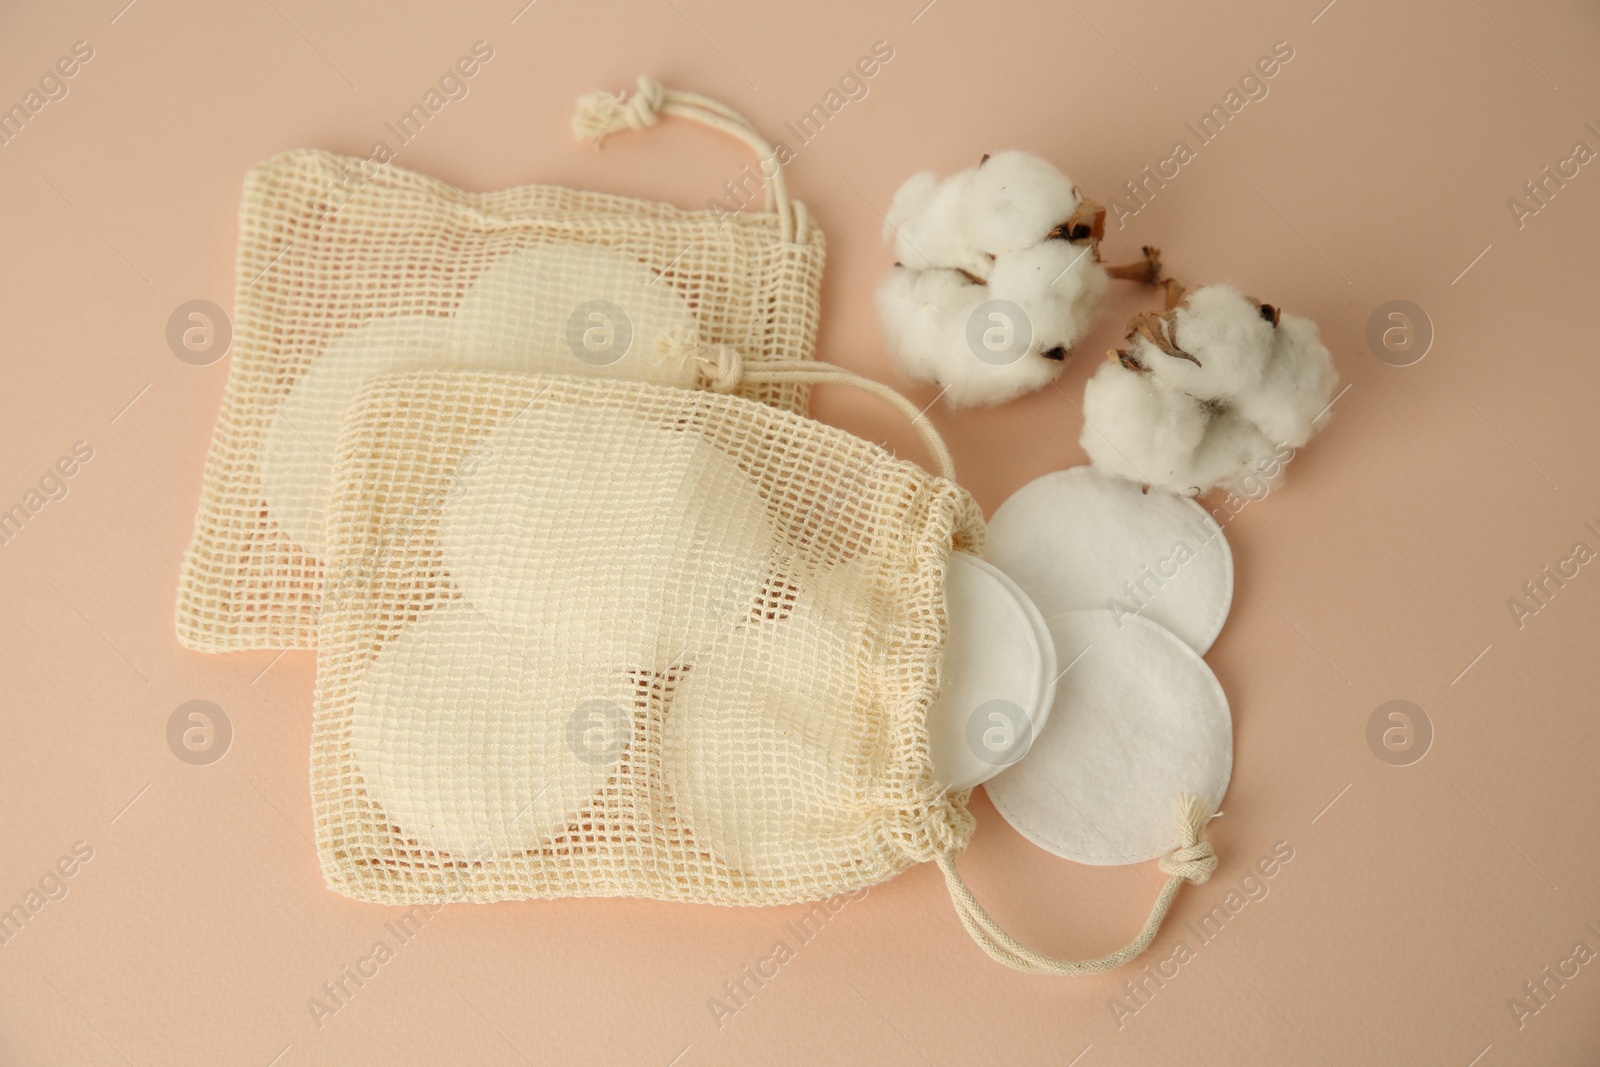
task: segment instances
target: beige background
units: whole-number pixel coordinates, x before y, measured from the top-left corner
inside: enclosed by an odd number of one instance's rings
[[[78,440],[95,455],[0,553],[4,654],[0,805],[0,908],[19,901],[80,840],[94,856],[0,953],[0,1061],[8,1064],[623,1063],[1445,1064],[1592,1064],[1600,1046],[1600,961],[1587,964],[1520,1026],[1507,1002],[1581,943],[1600,953],[1600,858],[1595,846],[1600,565],[1588,565],[1519,630],[1506,601],[1600,526],[1594,305],[1600,166],[1586,166],[1519,230],[1505,202],[1581,139],[1600,150],[1596,14],[1587,4],[1462,0],[1183,4],[814,1],[787,10],[712,0],[454,5],[114,0],[0,13],[0,102],[10,104],[79,39],[95,56],[0,154],[5,385],[0,394],[0,508],[10,507]],[[804,909],[734,911],[625,901],[539,902],[445,909],[319,1028],[306,1001],[369,951],[394,915],[321,888],[306,794],[312,655],[205,657],[176,647],[171,621],[175,582],[227,366],[180,363],[163,337],[172,309],[193,298],[230,304],[237,196],[245,169],[272,153],[301,145],[361,154],[478,39],[496,52],[479,77],[400,151],[397,163],[477,190],[543,180],[699,205],[746,161],[734,144],[684,122],[589,153],[568,138],[570,100],[592,87],[625,87],[642,70],[730,101],[771,133],[806,110],[877,40],[895,57],[794,161],[790,180],[831,241],[821,353],[891,382],[870,292],[888,263],[878,213],[914,169],[951,170],[1005,146],[1043,152],[1103,199],[1152,162],[1279,40],[1296,58],[1107,245],[1114,260],[1153,240],[1185,279],[1229,281],[1319,322],[1349,384],[1330,428],[1293,462],[1286,488],[1228,523],[1240,577],[1231,621],[1208,658],[1234,704],[1237,773],[1213,835],[1224,860],[1212,884],[1185,891],[1150,960],[1187,941],[1195,957],[1120,1026],[1109,1004],[1135,972],[1077,981],[1023,977],[988,961],[960,929],[936,869],[921,867],[849,904],[803,947],[785,929]],[[1041,949],[1088,955],[1122,942],[1149,907],[1155,868],[1087,869],[1054,859],[1013,834],[981,796],[967,876],[1004,922]],[[1056,388],[991,413],[930,412],[987,511],[1036,474],[1077,463],[1081,384],[1144,296],[1123,291]],[[1437,330],[1426,359],[1397,369],[1368,351],[1367,318],[1393,298],[1418,302]],[[1367,718],[1391,698],[1420,704],[1436,734],[1421,762],[1390,767],[1368,749]],[[191,767],[168,750],[167,718],[191,698],[219,703],[235,732],[222,761]],[[1208,944],[1189,931],[1279,841],[1295,856]],[[706,1003],[783,938],[797,956],[720,1028]],[[821,394],[816,414],[919,455],[910,434],[872,402]]]

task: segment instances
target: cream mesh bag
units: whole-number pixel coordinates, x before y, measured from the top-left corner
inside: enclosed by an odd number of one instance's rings
[[[438,368],[499,369],[612,377],[679,386],[693,384],[695,370],[662,348],[670,342],[735,346],[752,361],[809,359],[817,325],[824,238],[801,204],[790,201],[772,149],[741,116],[715,101],[643,80],[632,98],[600,94],[581,100],[574,132],[597,143],[611,132],[653,125],[661,113],[694,119],[747,142],[770,167],[767,212],[686,211],[664,204],[544,185],[478,194],[380,162],[303,149],[272,158],[247,175],[241,204],[232,365],[206,466],[195,531],[183,565],[175,616],[179,640],[190,648],[207,651],[314,647],[324,574],[325,522],[333,453],[345,408],[364,382],[381,373]],[[741,387],[740,394],[795,411],[806,410],[807,386],[787,381]]]
[[[744,363],[731,349],[699,350],[712,389],[691,392],[644,383],[496,372],[416,372],[371,381],[347,411],[327,525],[328,588],[323,612],[311,770],[318,851],[330,887],[361,900],[391,904],[619,895],[729,905],[768,905],[819,899],[880,882],[921,861],[940,862],[963,922],[990,954],[1012,966],[1048,973],[1089,973],[1130,959],[1148,944],[1183,879],[1204,880],[1214,863],[1193,812],[1154,915],[1133,945],[1094,962],[1053,961],[1017,945],[979,908],[954,867],[974,828],[967,797],[935,784],[925,718],[938,693],[946,629],[944,578],[951,552],[982,550],[982,513],[954,479],[942,441],[899,393],[821,363]],[[942,477],[833,427],[731,394],[753,383],[851,382],[894,402],[915,421]]]

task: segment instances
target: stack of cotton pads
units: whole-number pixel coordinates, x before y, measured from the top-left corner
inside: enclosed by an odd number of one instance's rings
[[[945,688],[929,719],[935,774],[953,788],[966,788],[993,775],[984,787],[998,810],[1023,835],[1054,854],[1090,864],[1128,864],[1156,858],[1174,848],[1173,806],[1182,793],[1199,796],[1215,811],[1231,777],[1232,722],[1225,695],[1201,657],[1220,632],[1232,601],[1232,556],[1218,524],[1192,500],[1080,467],[1048,474],[1023,487],[1000,507],[989,525],[988,560],[1009,578],[1010,602],[995,593],[980,594],[957,555],[947,585],[951,635],[945,651]],[[1008,719],[1004,702],[1021,703],[1042,684],[1043,709]],[[1032,740],[993,754],[1009,732]],[[1033,619],[1043,623],[1047,641],[1032,636]]]

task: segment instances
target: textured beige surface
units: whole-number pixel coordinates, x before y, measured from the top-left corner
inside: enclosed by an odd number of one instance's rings
[[[572,372],[650,376],[632,365],[655,351],[659,338],[646,327],[675,321],[652,285],[669,286],[693,316],[702,342],[734,345],[750,360],[809,358],[817,324],[823,237],[801,209],[794,242],[781,239],[775,215],[751,211],[728,216],[553,186],[525,186],[479,195],[390,163],[301,149],[273,157],[248,173],[241,198],[230,372],[179,589],[177,626],[180,642],[203,652],[314,647],[321,582],[319,499],[301,499],[327,461],[328,436],[351,389],[323,389],[307,400],[300,384],[375,331],[382,346],[374,370],[456,365],[556,370],[564,358]],[[622,308],[640,334],[615,367],[591,366],[549,329],[600,299]],[[804,387],[752,387],[750,394],[799,411],[806,404]],[[508,275],[543,284],[536,291],[504,283]],[[507,344],[508,338],[535,333],[539,343]],[[602,258],[586,251],[593,245],[619,254]]]
[[[107,5],[14,5],[0,19],[1,101],[12,103],[78,38],[97,54],[0,154],[8,213],[1,264],[0,503],[15,505],[81,440],[94,454],[0,551],[4,695],[0,705],[0,905],[18,902],[81,839],[94,855],[0,952],[0,1060],[25,1064],[500,1064],[653,1065],[984,1064],[1410,1067],[1592,1067],[1600,1040],[1600,961],[1591,961],[1520,1025],[1507,1003],[1600,934],[1600,862],[1588,816],[1600,803],[1600,570],[1590,561],[1520,626],[1506,605],[1600,526],[1600,362],[1591,356],[1600,176],[1591,162],[1519,229],[1505,203],[1600,123],[1599,14],[1587,0],[1185,4],[815,0],[801,11],[714,0],[572,4],[206,4],[123,0]],[[826,907],[728,908],[607,899],[446,906],[435,914],[358,903],[326,890],[318,867],[308,776],[315,655],[301,651],[197,655],[176,643],[170,615],[231,356],[200,368],[173,358],[162,333],[174,307],[204,297],[231,312],[240,184],[249,167],[294,146],[364,156],[378,137],[399,148],[397,164],[477,192],[541,182],[702,208],[751,158],[742,144],[680,119],[578,151],[568,126],[576,93],[630,87],[641,70],[718,95],[778,138],[881,38],[895,55],[792,161],[790,183],[829,238],[818,352],[901,388],[881,341],[870,294],[893,257],[878,236],[894,189],[919,168],[948,174],[1006,146],[1042,153],[1103,201],[1168,156],[1176,140],[1282,38],[1297,56],[1106,244],[1113,263],[1154,241],[1180,278],[1225,282],[1317,320],[1350,389],[1278,493],[1223,514],[1237,569],[1234,608],[1208,659],[1235,713],[1235,777],[1211,833],[1223,862],[1210,883],[1180,893],[1135,1002],[1125,972],[1068,981],[1012,974],[973,946],[931,864]],[[1141,922],[1161,876],[1154,867],[1088,868],[1051,856],[1011,831],[979,790],[969,805],[979,823],[960,867],[985,905],[1025,942],[1062,955],[1107,951]],[[991,413],[928,408],[986,514],[1036,475],[1080,463],[1082,382],[1155,295],[1115,286],[1104,318],[1052,388]],[[876,400],[821,386],[811,405],[820,418],[917,459],[917,436]],[[1403,297],[1432,317],[1433,348],[1413,367],[1386,366],[1366,346],[1373,311]],[[1385,764],[1368,745],[1368,719],[1394,698],[1412,700],[1433,722],[1431,751],[1409,767]],[[189,700],[211,700],[232,720],[232,745],[209,767],[183,763],[167,745],[166,721]],[[404,147],[385,130],[479,37],[496,57]],[[394,952],[360,988],[346,978],[382,938]]]
[[[362,900],[401,904],[610,895],[750,906],[817,900],[876,884],[914,864],[963,849],[973,827],[965,799],[934,782],[925,720],[937,690],[946,629],[943,586],[951,549],[980,550],[984,530],[974,502],[960,489],[847,433],[743,397],[597,379],[482,372],[427,372],[379,377],[351,403],[336,456],[311,758],[313,806],[324,873],[331,887]],[[499,641],[448,638],[420,651],[416,631],[471,610]],[[370,789],[359,755],[372,752],[374,702],[389,709],[381,789]],[[549,797],[576,808],[534,830]],[[610,604],[606,626],[585,623],[596,603]],[[407,670],[385,666],[395,645],[404,644]],[[517,808],[530,808],[528,834],[515,830]],[[827,577],[848,564],[848,582]]]

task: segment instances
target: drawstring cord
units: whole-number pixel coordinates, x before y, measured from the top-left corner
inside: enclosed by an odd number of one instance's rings
[[[1217,866],[1216,855],[1202,832],[1210,816],[1200,798],[1186,794],[1179,799],[1180,846],[1160,860],[1160,869],[1169,876],[1158,895],[1146,923],[1132,942],[1116,952],[1094,959],[1078,961],[1058,959],[1027,948],[1000,927],[976,899],[956,868],[954,852],[937,857],[958,915],[967,932],[992,959],[1018,970],[1034,974],[1078,976],[1100,973],[1120,967],[1143,953],[1155,938],[1182,884],[1201,884],[1208,880]]]
[[[948,481],[956,482],[953,460],[946,444],[926,416],[906,397],[889,386],[826,362],[806,360],[746,361],[732,346],[706,344],[679,334],[670,334],[662,339],[661,345],[664,355],[699,362],[702,366],[702,376],[707,387],[719,393],[729,393],[743,383],[841,384],[850,386],[889,402],[903,414],[918,432],[940,475]]]
[[[794,204],[788,197],[784,175],[774,149],[742,115],[718,101],[696,93],[667,89],[649,76],[640,75],[637,90],[631,97],[624,93],[595,92],[579,98],[572,124],[574,135],[581,140],[591,140],[598,148],[608,135],[628,129],[639,130],[655,125],[662,113],[694,120],[743,141],[756,153],[766,185],[767,208],[777,213],[782,241],[795,243],[798,231],[804,228],[804,211]]]

